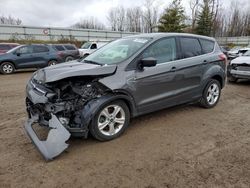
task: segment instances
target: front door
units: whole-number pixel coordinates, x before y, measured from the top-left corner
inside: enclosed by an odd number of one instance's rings
[[[167,106],[172,106],[176,104],[176,91],[178,90],[178,86],[175,79],[175,72],[178,67],[176,67],[177,51],[176,39],[173,37],[169,38],[164,38],[157,41],[147,48],[143,53],[140,58],[141,59],[149,57],[154,57],[157,61],[157,65],[154,67],[146,67],[142,70],[136,70],[135,73],[134,83],[135,87],[134,94],[139,113],[145,113],[166,107]]]
[[[15,53],[16,58],[15,59],[16,63],[18,68],[31,68],[33,67],[32,64],[33,61],[32,48],[31,46],[23,46],[19,48],[18,48]]]

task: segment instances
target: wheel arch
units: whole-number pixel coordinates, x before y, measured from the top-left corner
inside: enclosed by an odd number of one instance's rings
[[[4,63],[8,62],[9,63],[13,64],[13,65],[16,70],[16,65],[13,61],[9,60],[3,60],[5,61],[1,61],[0,64],[1,65]]]
[[[81,111],[81,122],[84,122],[83,126],[87,126],[88,127],[92,119],[95,115],[100,109],[101,108],[109,103],[119,100],[123,101],[128,106],[130,113],[131,117],[133,117],[136,115],[136,111],[133,103],[129,97],[123,94],[113,93],[109,93],[111,94],[104,95],[98,98],[90,100],[83,108]]]
[[[47,63],[51,62],[49,61],[54,61],[58,62],[59,61],[55,58],[52,58],[48,60]]]
[[[211,77],[211,79],[215,79],[216,80],[220,83],[222,89],[224,85],[223,78],[219,75],[215,75]]]
[[[206,71],[204,74],[203,79],[203,90],[211,79],[215,79],[215,80],[219,81],[219,82],[221,85],[221,89],[225,86],[225,82],[226,74],[222,67],[218,65],[214,66],[212,66],[207,70]]]

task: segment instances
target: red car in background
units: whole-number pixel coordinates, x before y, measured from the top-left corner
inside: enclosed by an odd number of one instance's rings
[[[0,54],[6,53],[6,52],[15,47],[21,45],[17,43],[0,43]]]

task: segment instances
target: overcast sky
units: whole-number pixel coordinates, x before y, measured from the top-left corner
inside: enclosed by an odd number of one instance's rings
[[[110,8],[122,5],[123,7],[143,6],[145,0],[0,0],[0,15],[4,15],[6,16],[11,15],[14,17],[20,18],[23,22],[21,23],[24,25],[47,26],[51,26],[67,27],[72,25],[77,22],[81,19],[92,16],[97,18],[101,22],[107,25],[107,19],[106,19],[108,11]],[[172,0],[156,0],[159,8],[162,9],[166,7]],[[182,0],[184,6],[186,9],[188,15],[189,13],[189,0]],[[230,11],[229,0],[221,0],[224,7],[228,7],[228,11]],[[248,4],[248,9],[250,9],[249,0],[241,0],[241,6]]]

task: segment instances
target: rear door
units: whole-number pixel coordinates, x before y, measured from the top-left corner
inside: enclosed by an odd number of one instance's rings
[[[33,66],[34,67],[38,68],[47,66],[49,59],[49,48],[47,46],[43,45],[33,45],[33,52],[32,54],[33,58],[32,62]]]
[[[178,37],[178,41],[180,48],[180,56],[181,58],[177,61],[176,62],[176,66],[177,68],[175,74],[175,82],[178,86],[179,89],[177,93],[178,93],[180,97],[179,100],[180,103],[188,102],[200,97],[201,95],[201,90],[200,92],[202,77],[203,79],[203,74],[205,69],[204,65],[205,66],[207,62],[206,55],[204,55],[199,39],[195,37],[188,37],[184,36],[186,37]]]

